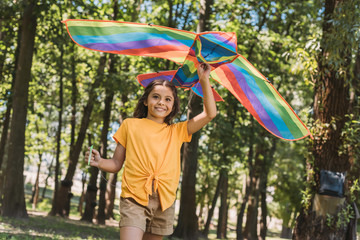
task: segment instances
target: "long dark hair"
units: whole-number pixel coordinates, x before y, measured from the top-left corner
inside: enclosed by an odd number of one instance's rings
[[[177,94],[177,90],[173,83],[172,83],[167,80],[162,79],[158,79],[153,81],[145,88],[145,90],[143,94],[140,98],[138,102],[134,112],[133,117],[138,118],[147,118],[148,108],[144,103],[147,99],[150,93],[154,88],[154,87],[158,85],[162,85],[171,89],[173,94],[174,100],[174,104],[171,113],[167,116],[165,117],[164,122],[170,125],[173,118],[176,116],[180,109],[180,102]]]

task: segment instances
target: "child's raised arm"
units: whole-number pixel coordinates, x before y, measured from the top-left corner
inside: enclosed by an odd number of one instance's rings
[[[98,167],[101,170],[106,172],[115,173],[120,171],[124,163],[126,150],[125,149],[122,145],[118,143],[113,156],[111,159],[105,159],[101,158],[100,154],[97,150],[93,149],[92,150],[92,155],[90,161],[90,166]],[[89,156],[89,152],[88,150],[85,154],[85,159],[87,160]]]
[[[209,80],[209,77],[211,70],[210,64],[202,63],[198,66],[197,70],[203,92],[203,112],[199,114],[193,118],[189,120],[187,128],[189,136],[199,130],[208,123],[216,116],[217,112],[216,106]]]

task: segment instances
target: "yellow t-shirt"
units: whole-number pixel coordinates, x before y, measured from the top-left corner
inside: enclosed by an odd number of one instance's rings
[[[183,143],[191,141],[191,135],[188,135],[187,126],[188,121],[167,125],[166,123],[160,124],[152,120],[145,118],[129,118],[124,121],[113,137],[116,142],[121,144],[126,150],[125,165],[122,180],[122,190],[121,197],[125,198],[130,197],[143,206],[148,206],[148,198],[152,193],[152,183],[154,180],[154,190],[158,190],[161,205],[163,212],[174,203],[180,176],[180,150]]]

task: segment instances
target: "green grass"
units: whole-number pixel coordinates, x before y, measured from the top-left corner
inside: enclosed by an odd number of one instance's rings
[[[38,216],[30,215],[29,219],[19,219],[0,217],[0,239],[119,239],[119,228],[117,227],[103,226],[87,223],[81,221],[61,218],[62,217],[42,216]]]

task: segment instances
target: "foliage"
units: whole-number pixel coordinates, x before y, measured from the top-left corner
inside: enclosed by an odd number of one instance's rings
[[[54,1],[39,1],[40,6],[30,88],[26,135],[25,170],[37,165],[41,156],[47,169],[55,157],[56,131],[60,127],[62,132],[60,160],[62,170],[66,169],[70,151],[72,126],[71,121],[75,119],[75,133],[79,130],[82,113],[89,96],[89,92],[96,76],[100,58],[106,54],[91,51],[75,46],[68,36],[60,20],[71,18],[82,19],[114,19],[113,1],[58,0]],[[280,93],[290,104],[313,133],[334,125],[335,121],[322,125],[312,119],[312,109],[315,80],[318,76],[318,57],[320,52],[323,6],[321,1],[294,1],[290,0],[264,1],[225,0],[214,2],[210,25],[214,31],[234,31],[238,38],[238,52],[245,57],[269,79]],[[217,104],[218,116],[201,131],[196,188],[197,192],[197,205],[208,210],[214,195],[220,171],[225,169],[229,178],[229,207],[238,210],[243,200],[244,182],[248,173],[249,152],[252,144],[264,147],[268,153],[274,138],[268,133],[262,133],[261,127],[229,92],[212,81],[225,101]],[[277,141],[277,148],[273,156],[261,156],[274,158],[273,162],[265,167],[269,170],[267,194],[269,199],[270,215],[282,219],[285,226],[292,226],[300,207],[309,208],[315,185],[314,170],[306,167],[305,159],[313,167],[313,158],[307,147],[314,143],[309,139],[292,143]],[[116,74],[110,72],[107,62],[101,85],[97,90],[96,104],[92,113],[83,150],[87,149],[89,138],[98,148],[102,124],[102,114],[104,110],[105,91],[113,88],[115,93],[108,137],[110,157],[115,147],[112,136],[119,126],[121,117],[131,117],[137,101],[143,90],[136,81],[137,74],[178,68],[175,63],[160,59],[124,56],[113,56],[117,59]],[[116,20],[149,23],[173,27],[195,32],[198,19],[199,2],[192,0],[157,1],[126,0],[117,2],[119,10]],[[11,87],[15,71],[22,4],[17,1],[0,1],[0,133],[11,94]],[[352,57],[359,46],[359,24],[353,24],[359,14],[358,1],[353,1],[342,10],[346,13],[333,21],[337,33],[329,33],[330,39],[326,46],[331,50],[329,65],[339,69],[338,74],[344,74],[344,62],[337,50],[339,39],[345,44],[351,45],[352,52],[347,56]],[[359,114],[348,114],[346,124],[342,132],[344,143],[338,154],[352,153],[354,165],[358,166],[360,153]],[[59,82],[61,75],[64,83],[64,98],[63,125],[58,127],[59,95]],[[181,101],[181,112],[175,121],[185,120],[189,99],[188,91],[178,90]],[[359,191],[357,176],[352,174],[349,198],[354,201]],[[77,173],[88,171],[81,155]],[[56,219],[45,218],[48,222],[53,221],[64,227],[71,227]],[[351,81],[356,77],[346,71],[348,83],[354,88]],[[40,218],[32,217],[30,221],[40,222]],[[76,104],[72,105],[73,93],[76,97]],[[329,223],[336,225],[335,220],[329,218]],[[76,106],[76,114],[72,115],[72,108]],[[345,211],[340,219],[346,220]],[[38,206],[48,204],[48,199]],[[92,233],[85,236],[99,236]],[[41,172],[54,171],[50,169]],[[37,222],[33,227],[38,228]]]

